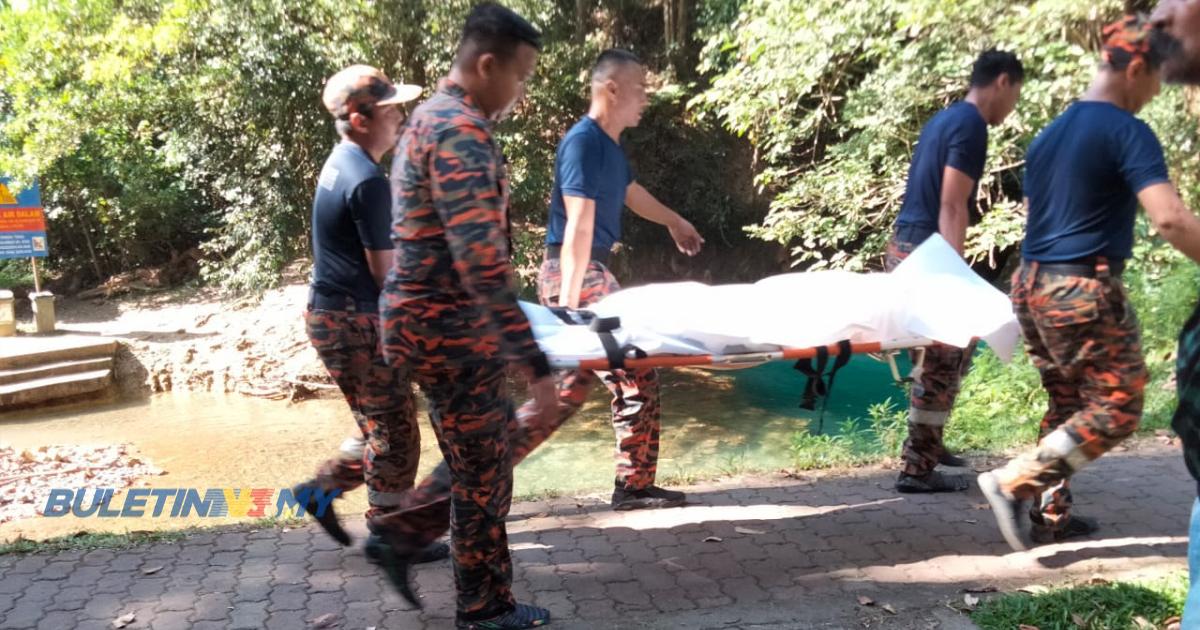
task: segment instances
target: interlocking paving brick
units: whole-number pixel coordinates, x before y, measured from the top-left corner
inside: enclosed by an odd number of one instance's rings
[[[697,485],[687,490],[693,507],[746,506],[753,519],[716,520],[681,509],[653,514],[665,524],[656,528],[645,513],[613,513],[594,499],[564,499],[514,506],[510,539],[514,546],[514,593],[520,600],[547,607],[563,627],[797,627],[861,627],[856,595],[866,593],[897,608],[896,624],[928,628],[938,621],[921,613],[959,596],[962,586],[982,584],[1007,588],[1030,583],[1049,583],[1125,571],[1175,571],[1184,568],[1185,543],[1090,544],[1086,541],[1019,554],[1009,554],[978,491],[934,496],[892,494],[893,470],[870,468],[842,474],[815,473],[802,480],[773,476],[750,476]],[[109,622],[123,612],[136,612],[135,628],[272,628],[303,629],[323,614],[334,614],[337,627],[423,630],[453,626],[455,593],[451,566],[445,562],[415,567],[414,580],[425,610],[410,610],[377,567],[366,562],[359,547],[341,548],[311,524],[297,529],[219,530],[129,549],[78,551],[0,557],[0,628],[110,628]],[[1194,489],[1176,450],[1152,444],[1113,454],[1075,478],[1073,488],[1081,510],[1100,519],[1103,537],[1185,537]],[[366,533],[363,521],[351,519],[345,523],[360,538]],[[763,517],[763,505],[779,511],[779,518]]]

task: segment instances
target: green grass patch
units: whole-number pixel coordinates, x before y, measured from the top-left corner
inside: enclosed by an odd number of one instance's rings
[[[1023,625],[1036,627],[1040,630],[1138,630],[1165,629],[1172,621],[1177,622],[1186,598],[1188,585],[1186,573],[1179,573],[1153,580],[1090,585],[1070,585],[1039,594],[1021,593],[1007,594],[984,602],[970,616],[982,630],[1012,630]]]
[[[858,466],[877,462],[898,452],[904,440],[906,421],[904,413],[893,400],[889,399],[868,408],[868,419],[852,419],[841,422],[836,434],[811,434],[806,429],[793,434],[790,447],[795,469],[804,470]]]
[[[149,531],[139,531],[124,533],[106,533],[80,532],[70,535],[42,540],[31,540],[20,538],[8,543],[0,544],[0,555],[19,555],[35,553],[53,553],[65,551],[88,551],[96,549],[123,549],[148,544],[179,541],[192,534],[216,531],[235,531],[272,528],[281,529],[285,527],[296,528],[306,524],[303,518],[286,518],[268,517],[237,524],[208,527],[193,527],[177,530]]]

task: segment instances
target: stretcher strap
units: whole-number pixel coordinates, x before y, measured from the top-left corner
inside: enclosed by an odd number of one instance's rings
[[[590,330],[598,335],[604,350],[611,369],[624,369],[626,356],[632,353],[637,358],[645,358],[649,355],[639,348],[631,344],[620,346],[612,332],[620,327],[620,319],[616,317],[594,317],[588,325]]]
[[[812,358],[799,359],[793,367],[807,377],[800,407],[807,410],[815,410],[817,398],[821,400],[821,406],[818,417],[818,432],[823,432],[823,418],[828,397],[832,389],[836,373],[849,362],[852,352],[852,347],[849,340],[842,340],[837,343],[838,350],[832,366],[826,375],[826,369],[829,362],[829,351],[827,347],[821,346],[816,349],[815,366]]]

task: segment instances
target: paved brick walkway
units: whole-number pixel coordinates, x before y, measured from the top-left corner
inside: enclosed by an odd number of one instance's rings
[[[1080,512],[1098,516],[1105,530],[1096,540],[1040,548],[1026,554],[1007,554],[979,493],[933,496],[897,496],[891,489],[892,473],[881,469],[813,478],[747,477],[689,488],[693,506],[655,512],[612,513],[595,498],[516,504],[510,523],[518,596],[552,609],[556,628],[971,628],[967,619],[946,605],[961,601],[963,587],[996,586],[1002,590],[1030,583],[1050,584],[1100,573],[1114,577],[1183,567],[1187,519],[1195,491],[1175,449],[1148,440],[1126,452],[1112,454],[1078,476],[1074,487]],[[135,613],[134,629],[308,628],[324,616],[330,627],[415,630],[452,627],[453,580],[447,562],[421,568],[416,577],[426,610],[409,611],[357,548],[340,549],[317,529],[233,531],[191,536],[183,541],[124,550],[0,557],[0,628],[107,628],[118,615]],[[858,595],[870,597],[876,606],[860,606]],[[360,520],[351,524],[360,538],[364,531]]]

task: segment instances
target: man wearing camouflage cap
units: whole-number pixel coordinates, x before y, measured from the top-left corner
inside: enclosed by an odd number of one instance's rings
[[[406,374],[384,361],[379,340],[378,297],[393,258],[390,185],[380,169],[379,160],[395,146],[405,115],[400,106],[421,96],[422,87],[392,83],[384,73],[370,66],[354,65],[337,73],[327,81],[321,101],[334,119],[340,142],[333,148],[319,176],[312,212],[313,270],[305,320],[308,335],[319,356],[346,398],[362,434],[345,440],[338,455],[321,465],[315,478],[296,487],[296,494],[308,490],[310,499],[305,507],[329,534],[343,544],[351,543],[331,507],[320,512],[314,490],[347,492],[366,483],[370,516],[386,512],[398,506],[402,493],[413,486],[420,453],[420,440],[412,386]],[[424,550],[417,562],[448,556],[448,548],[437,542]]]
[[[1136,214],[1139,202],[1161,237],[1190,258],[1200,262],[1200,221],[1185,207],[1169,177],[1163,150],[1152,129],[1135,115],[1160,92],[1163,65],[1173,46],[1141,16],[1128,16],[1105,28],[1101,68],[1088,91],[1038,135],[1028,150],[1025,187],[1027,223],[1022,249],[1023,263],[1012,281],[1012,301],[1032,360],[1039,370],[1050,399],[1038,446],[978,479],[1005,539],[1014,550],[1024,550],[1032,542],[1055,542],[1095,532],[1096,522],[1071,513],[1072,501],[1069,480],[1077,471],[1116,446],[1136,430],[1141,418],[1147,376],[1137,318],[1120,278],[1127,259],[1131,258]],[[1030,500],[1031,529],[1024,527],[1023,509]]]

